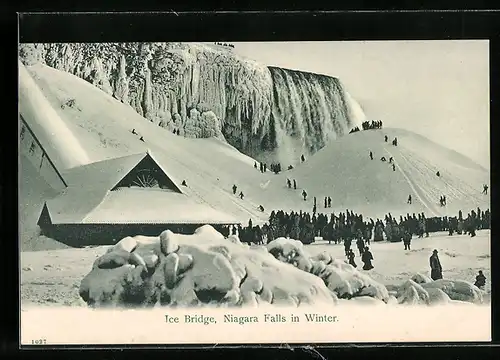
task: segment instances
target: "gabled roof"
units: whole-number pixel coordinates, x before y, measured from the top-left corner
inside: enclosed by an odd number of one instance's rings
[[[62,175],[69,187],[83,188],[89,191],[105,192],[112,189],[130,172],[146,157],[150,157],[158,166],[162,171],[171,181],[176,191],[183,193],[181,189],[177,184],[176,179],[172,178],[165,170],[161,163],[148,151],[142,153],[134,154],[116,158],[108,159],[72,168],[63,172]]]
[[[166,173],[164,158],[153,156],[149,151],[144,153],[130,155],[97,162],[69,169],[62,174],[68,185],[57,197],[46,202],[47,209],[53,224],[91,224],[95,223],[120,224],[145,223],[170,224],[234,224],[238,222],[235,218],[217,210],[208,205],[185,194],[176,184],[176,180]],[[119,183],[147,157],[153,161],[170,181],[169,189],[126,187],[116,187]]]
[[[53,224],[132,224],[136,223],[169,224],[231,224],[240,223],[236,219],[205,204],[199,203],[186,195],[154,188],[122,188],[112,191],[108,191],[104,195],[88,194],[84,191],[73,189],[66,191],[58,197],[47,202],[47,207]]]

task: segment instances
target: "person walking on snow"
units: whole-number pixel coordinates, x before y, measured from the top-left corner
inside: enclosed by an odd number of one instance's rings
[[[412,198],[411,193],[408,197],[407,204],[412,204]]]
[[[487,195],[488,191],[488,185],[484,184],[483,187],[483,189],[482,194],[483,194]]]
[[[385,142],[388,142],[388,137],[389,136],[385,135]]]
[[[389,159],[389,163],[392,164],[393,162],[393,157],[390,157]]]
[[[332,200],[330,196],[328,196],[328,208],[331,208],[331,204]]]
[[[287,184],[288,188],[291,188],[291,183],[290,179],[287,179]]]
[[[293,181],[293,185],[295,191],[297,188],[297,184],[295,179]]]
[[[236,194],[237,190],[237,186],[234,184],[232,188],[234,196]]]
[[[326,196],[324,199],[324,207],[327,208],[328,206],[328,200]]]
[[[395,164],[392,164],[392,167],[393,171],[396,171]]]
[[[357,264],[356,264],[354,259],[355,257],[355,255],[352,249],[349,249],[348,256],[347,254],[348,259],[348,263],[352,266],[356,268],[357,268]]]
[[[244,196],[243,192],[240,191],[239,197],[243,200]]]
[[[479,274],[476,276],[476,280],[474,284],[476,286],[481,289],[483,289],[486,283],[486,278],[483,274],[482,270],[479,270]]]
[[[369,251],[369,247],[365,247],[362,256],[362,262],[364,263],[363,270],[370,270],[374,268],[374,267],[371,262],[373,260],[373,256],[371,252]]]
[[[369,153],[369,155],[371,160],[373,160],[373,154],[371,150]]]
[[[254,168],[257,169],[258,168],[257,163],[258,162],[254,162]]]
[[[429,260],[430,262],[431,272],[431,276],[432,280],[435,280],[442,279],[442,269],[438,255],[438,252],[435,248]]]
[[[302,195],[304,199],[305,202],[307,198],[307,192],[304,190],[303,189]]]

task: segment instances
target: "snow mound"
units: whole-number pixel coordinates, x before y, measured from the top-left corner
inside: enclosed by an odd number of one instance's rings
[[[261,304],[285,305],[298,306],[302,304],[335,303],[337,298],[325,285],[320,278],[282,262],[274,257],[263,247],[251,247],[241,244],[233,235],[232,240],[226,239],[210,226],[203,226],[192,235],[179,235],[167,230],[158,237],[137,236],[124,238],[94,262],[92,270],[81,282],[80,295],[87,304],[93,306],[202,306],[207,304],[217,306],[257,306]]]
[[[352,266],[341,261],[333,259],[331,255],[326,252],[321,253],[311,258],[307,253],[303,245],[300,241],[283,238],[279,238],[267,244],[268,251],[279,260],[287,262],[304,271],[309,272],[321,278],[328,288],[340,298],[351,298],[359,296],[367,296],[387,302],[389,298],[388,290],[381,284],[375,281],[367,275],[362,273]]]
[[[442,279],[428,282],[424,275],[417,274],[397,288],[396,293],[396,297],[399,304],[416,305],[436,305],[456,303],[463,303],[480,304],[484,303],[483,292],[473,284],[462,280],[452,280]],[[417,280],[426,280],[418,284]]]
[[[483,294],[481,290],[471,283],[466,281],[460,280],[453,280],[442,279],[421,285],[428,290],[435,289],[439,289],[448,295],[451,300],[459,301],[463,301],[471,303],[483,303]]]
[[[207,225],[197,229],[193,235],[176,234],[167,229],[157,237],[140,236],[125,237],[94,262],[92,269],[82,280],[79,293],[82,299],[90,306],[125,306],[140,307],[167,306],[246,306],[281,305],[293,306],[325,304],[333,305],[348,302],[352,304],[367,305],[423,305],[428,306],[457,303],[478,304],[484,303],[482,291],[469,282],[458,280],[431,280],[424,275],[417,273],[400,285],[385,286],[345,262],[335,259],[326,251],[310,257],[305,246],[299,241],[287,238],[278,238],[263,246],[242,244],[234,234],[226,238],[212,227]]]

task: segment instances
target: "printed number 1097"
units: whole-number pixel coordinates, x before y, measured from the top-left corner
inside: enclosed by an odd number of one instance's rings
[[[32,345],[41,345],[46,344],[46,339],[35,339],[37,340],[32,340]]]

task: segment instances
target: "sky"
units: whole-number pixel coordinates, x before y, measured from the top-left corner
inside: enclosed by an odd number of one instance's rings
[[[376,41],[304,42],[258,42],[234,43],[236,53],[267,65],[311,72],[338,77],[363,109],[368,119],[382,120],[385,127],[397,127],[416,132],[447,147],[462,153],[489,169],[489,42],[481,40],[445,40],[441,41]]]

